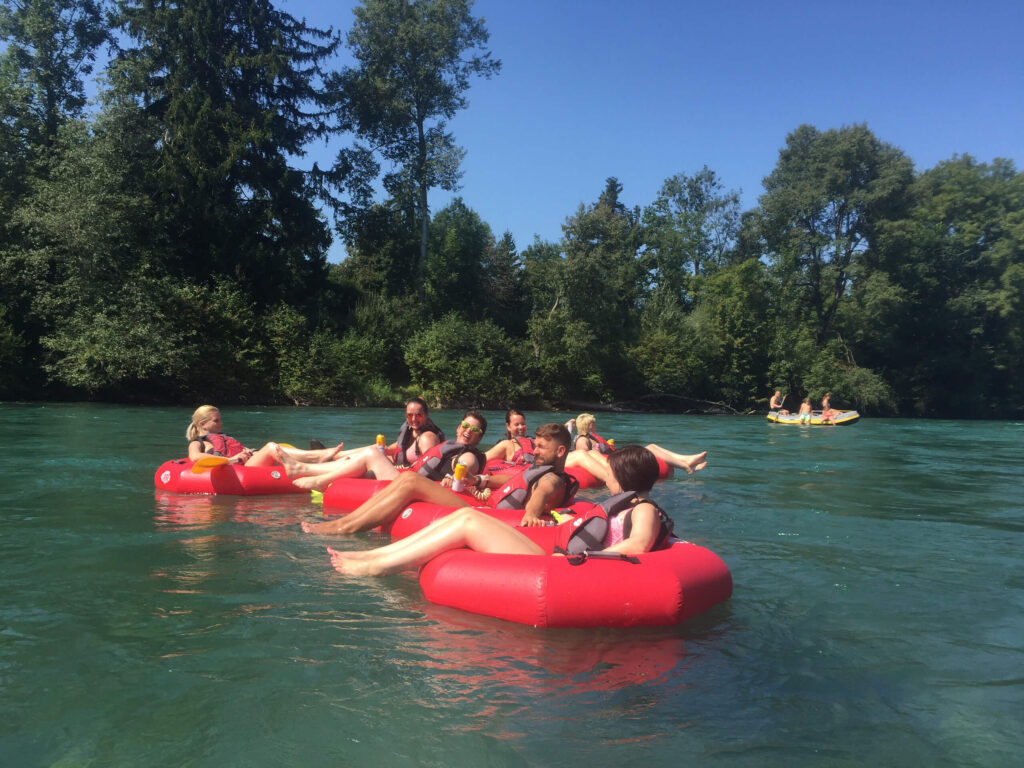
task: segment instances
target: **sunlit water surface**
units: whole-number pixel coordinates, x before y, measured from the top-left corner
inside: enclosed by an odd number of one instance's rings
[[[304,497],[231,498],[156,494],[152,477],[160,461],[182,455],[190,409],[6,404],[0,410],[7,452],[0,484],[0,758],[2,766],[365,766],[762,765],[817,766],[1018,765],[1024,709],[1024,468],[1021,423],[873,420],[835,429],[770,425],[761,417],[598,415],[598,430],[619,443],[653,441],[681,451],[709,450],[710,467],[693,478],[676,477],[655,489],[683,536],[719,552],[732,570],[736,589],[731,601],[681,626],[662,629],[579,631],[534,629],[433,606],[424,600],[413,574],[349,581],[331,570],[322,538],[301,533],[299,522],[320,512]],[[224,428],[252,446],[271,438],[304,446],[310,437],[366,445],[379,430],[393,437],[403,415],[397,410],[227,408]],[[452,432],[459,413],[438,412],[438,424]],[[346,546],[373,546],[380,538],[362,533]],[[528,413],[531,425],[570,415]],[[489,412],[492,439],[500,430],[500,414]]]

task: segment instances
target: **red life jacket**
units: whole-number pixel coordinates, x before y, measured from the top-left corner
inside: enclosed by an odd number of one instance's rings
[[[503,509],[524,509],[527,500],[533,488],[542,476],[550,472],[556,472],[562,479],[564,486],[564,494],[562,500],[554,504],[555,507],[568,505],[578,489],[579,484],[576,479],[562,472],[557,472],[553,466],[549,465],[536,466],[531,464],[521,471],[515,472],[515,468],[511,468],[514,473],[499,489],[492,492],[488,500],[490,506]]]
[[[240,442],[229,436],[217,433],[211,433],[193,439],[199,441],[204,453],[208,453],[215,456],[231,457],[246,449]],[[204,443],[209,443],[212,449],[207,451]]]
[[[455,464],[462,455],[468,452],[475,456],[477,463],[476,473],[481,472],[486,464],[486,458],[478,449],[462,444],[455,440],[449,440],[434,446],[419,457],[411,469],[434,481],[440,481],[447,474],[453,473]]]
[[[527,464],[532,463],[535,449],[533,439],[529,437],[514,437],[513,440],[517,443],[518,447],[511,458],[508,461],[514,464]]]

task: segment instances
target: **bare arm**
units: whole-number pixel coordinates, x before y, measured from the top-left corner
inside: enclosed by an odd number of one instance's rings
[[[547,473],[540,478],[534,487],[527,500],[523,517],[519,525],[526,527],[532,527],[544,525],[541,516],[555,506],[554,500],[561,497],[564,492],[564,482],[561,477],[553,473]]]
[[[638,504],[631,512],[632,524],[630,536],[622,541],[603,550],[609,552],[617,552],[631,555],[642,554],[650,551],[658,537],[660,526],[659,516],[654,506],[647,503]]]
[[[485,455],[488,460],[500,459],[505,460],[509,457],[509,445],[511,441],[506,439],[499,442],[493,447],[486,451]]]

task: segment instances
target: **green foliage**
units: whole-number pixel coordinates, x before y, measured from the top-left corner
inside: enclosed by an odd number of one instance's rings
[[[8,321],[2,308],[0,308],[0,399],[21,396],[24,392],[19,385],[24,367],[23,359],[25,344],[23,339]]]
[[[643,218],[648,244],[646,259],[656,284],[683,297],[688,294],[690,277],[710,273],[723,265],[737,237],[740,220],[739,192],[726,190],[716,174],[706,167],[694,175],[678,174],[665,181],[655,202],[644,210]]]
[[[103,27],[98,0],[0,1],[0,336],[0,393],[4,396],[83,397],[125,400],[392,404],[408,389],[447,405],[647,399],[651,402],[722,401],[738,409],[763,405],[771,383],[795,398],[832,391],[834,405],[874,413],[1004,417],[1024,414],[1024,178],[1009,161],[958,156],[916,176],[908,158],[861,126],[822,131],[804,125],[788,136],[757,208],[739,215],[738,197],[708,168],[667,178],[656,200],[643,209],[626,204],[619,181],[610,177],[596,199],[567,217],[560,242],[536,241],[519,254],[510,233],[496,240],[488,224],[459,197],[430,221],[427,192],[457,186],[462,155],[446,125],[465,104],[470,80],[499,70],[486,48],[487,32],[468,0],[366,0],[347,39],[356,63],[336,76],[320,69],[341,41],[276,9],[270,0],[119,1],[112,30]],[[85,118],[82,82],[98,46],[112,31],[122,43],[108,71],[100,114]],[[292,166],[311,141],[332,137],[344,128],[357,137],[329,172]],[[328,271],[324,258],[330,237],[320,206],[333,212],[349,258]],[[371,203],[383,172],[384,204]]]
[[[481,319],[484,313],[484,302],[487,296],[482,269],[485,254],[494,241],[489,227],[477,214],[466,206],[460,197],[436,214],[430,225],[427,260],[425,266],[425,296],[430,316],[440,317],[452,308],[456,308],[473,320]]]
[[[381,393],[389,390],[381,373],[383,357],[382,340],[349,332],[340,338],[323,329],[307,333],[302,316],[291,307],[280,306],[267,321],[279,369],[281,391],[292,402],[298,405],[374,405],[380,403]]]
[[[762,237],[773,265],[788,323],[813,322],[816,342],[821,343],[833,334],[835,317],[853,281],[863,273],[863,264],[883,220],[901,215],[907,203],[907,190],[912,179],[912,162],[898,149],[880,141],[863,125],[823,132],[805,124],[789,135],[775,169],[765,180],[765,193],[760,197]]]
[[[456,313],[450,313],[410,338],[404,348],[406,362],[410,371],[412,385],[426,397],[445,404],[470,406],[499,407],[504,403],[520,402],[531,393],[522,376],[522,351],[491,321],[469,322]]]
[[[493,320],[511,336],[520,338],[525,335],[529,310],[525,279],[525,265],[523,259],[517,254],[516,245],[511,233],[507,232],[497,241],[492,243],[485,252],[482,266],[484,310],[488,318]]]
[[[122,0],[118,20],[121,32],[136,45],[122,49],[112,65],[114,90],[109,99],[127,109],[132,103],[160,124],[156,162],[146,167],[146,183],[159,215],[156,226],[173,235],[173,251],[166,264],[169,272],[186,280],[201,281],[217,275],[227,277],[245,289],[263,307],[282,296],[298,305],[325,277],[326,252],[331,237],[315,203],[324,190],[320,174],[306,174],[290,166],[289,159],[302,154],[307,143],[333,132],[320,82],[319,62],[333,55],[340,42],[331,33],[315,29],[274,8],[268,0],[187,0],[166,6],[144,0]]]
[[[453,135],[447,131],[447,121],[467,105],[465,94],[472,76],[491,77],[500,70],[500,62],[492,59],[486,47],[489,36],[482,19],[471,16],[472,0],[366,0],[354,9],[356,20],[346,39],[357,64],[345,69],[329,82],[345,127],[354,131],[362,143],[339,156],[339,168],[360,170],[352,174],[349,185],[358,200],[368,198],[371,178],[379,169],[369,157],[378,152],[392,168],[383,175],[383,186],[390,199],[402,207],[412,207],[420,232],[420,253],[416,276],[421,279],[426,268],[429,212],[428,193],[431,188],[457,189],[463,151],[455,145]]]

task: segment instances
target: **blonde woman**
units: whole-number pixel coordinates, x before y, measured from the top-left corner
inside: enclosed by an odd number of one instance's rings
[[[232,437],[222,432],[222,417],[219,409],[211,405],[203,405],[196,409],[186,433],[189,460],[195,461],[205,456],[225,456],[230,462],[250,466],[267,466],[279,463],[275,450],[279,448],[299,460],[307,462],[321,462],[330,460],[342,449],[343,443],[335,447],[313,450],[302,450],[289,447],[284,448],[275,443],[267,443],[254,452]]]
[[[574,443],[574,448],[566,462],[567,467],[579,466],[587,470],[600,480],[604,480],[607,474],[607,457],[615,450],[610,444],[594,432],[593,428],[596,420],[592,414],[582,413],[574,420],[578,436]],[[695,454],[685,455],[668,450],[657,444],[652,443],[644,446],[652,453],[671,467],[682,469],[691,475],[707,466],[707,451]]]

